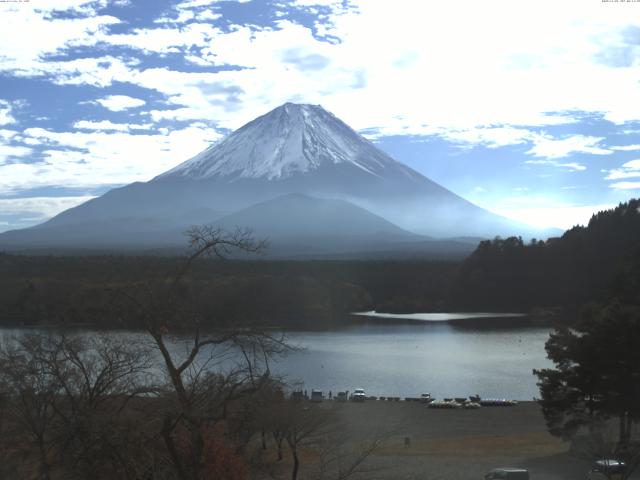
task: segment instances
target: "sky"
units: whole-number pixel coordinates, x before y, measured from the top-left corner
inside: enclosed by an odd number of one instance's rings
[[[454,2],[405,0],[0,0],[0,231],[30,226],[120,185],[148,180],[186,160],[254,118],[286,102],[320,104],[396,158],[454,192],[491,211],[534,225],[566,228],[587,222],[594,212],[640,195],[640,1],[582,0],[458,0]]]

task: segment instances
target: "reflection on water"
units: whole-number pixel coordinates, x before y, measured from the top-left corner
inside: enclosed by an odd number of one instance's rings
[[[437,397],[464,396],[477,393],[484,397],[507,397],[522,400],[529,400],[539,395],[532,369],[551,366],[545,355],[544,345],[548,337],[549,328],[537,328],[506,330],[460,330],[443,322],[437,324],[389,326],[385,325],[363,326],[337,332],[293,333],[289,335],[290,341],[307,349],[280,360],[274,369],[292,379],[304,380],[304,388],[339,391],[363,387],[370,395],[416,396],[426,391]]]
[[[544,344],[548,337],[549,328],[535,328],[488,330],[460,329],[443,322],[414,325],[364,325],[336,331],[287,333],[289,342],[304,349],[272,363],[272,371],[287,378],[292,383],[300,381],[306,390],[321,389],[326,392],[364,388],[368,394],[380,396],[415,396],[428,391],[437,398],[479,394],[484,397],[506,397],[527,401],[539,395],[532,372],[533,368],[543,368],[551,365],[545,356]],[[143,332],[106,332],[107,335],[127,336],[127,342],[148,342],[148,337]],[[173,353],[182,357],[187,356],[190,345],[176,340],[172,344]],[[4,341],[26,330],[20,329],[3,329],[2,334]],[[216,368],[234,363],[232,356],[224,354]],[[95,335],[94,330],[84,334]]]
[[[389,319],[395,319],[419,321],[430,322],[443,322],[456,320],[489,319],[497,319],[506,318],[525,317],[525,315],[520,313],[472,313],[468,312],[458,313],[415,313],[407,314],[379,313],[372,310],[367,312],[355,312],[353,315],[376,318]]]

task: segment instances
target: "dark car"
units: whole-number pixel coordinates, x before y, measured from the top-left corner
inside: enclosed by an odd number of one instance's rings
[[[530,478],[528,470],[521,469],[517,468],[497,468],[492,470],[484,476],[484,480],[530,480]]]

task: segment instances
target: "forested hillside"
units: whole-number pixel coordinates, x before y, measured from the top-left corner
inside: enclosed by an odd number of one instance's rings
[[[562,237],[541,241],[533,240],[526,245],[521,238],[514,237],[481,242],[475,252],[462,264],[451,290],[451,304],[462,308],[477,309],[527,310],[537,307],[550,307],[559,306],[574,308],[588,302],[599,301],[612,296],[637,296],[640,274],[640,200],[634,199],[620,205],[614,209],[600,212],[593,216],[586,227],[578,226],[567,231]]]
[[[257,325],[320,328],[344,324],[350,312],[371,309],[401,311],[430,311],[442,309],[447,290],[459,264],[454,262],[418,261],[226,261],[204,260],[194,266],[186,284],[202,312],[206,312],[205,325],[215,326],[222,322]],[[0,253],[0,325],[91,325],[109,328],[131,328],[139,326],[113,314],[113,289],[142,282],[158,283],[179,267],[181,260],[175,257],[137,257],[113,256],[95,257],[18,256]]]

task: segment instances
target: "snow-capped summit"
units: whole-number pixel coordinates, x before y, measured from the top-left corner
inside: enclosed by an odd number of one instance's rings
[[[215,177],[279,179],[284,179],[294,175],[308,173],[327,165],[350,164],[372,176],[383,177],[388,176],[390,170],[410,178],[415,177],[415,172],[385,154],[335,116],[318,105],[287,103],[259,117],[232,133],[223,140],[157,178],[181,176],[193,179],[206,179]]]

